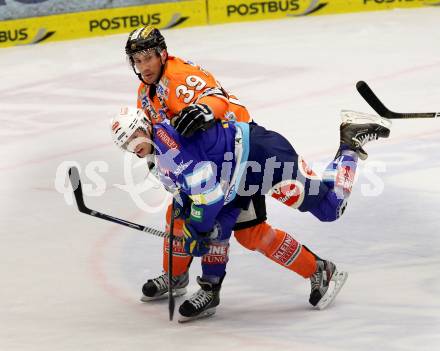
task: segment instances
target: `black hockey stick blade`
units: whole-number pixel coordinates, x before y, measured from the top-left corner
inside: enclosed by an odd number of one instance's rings
[[[147,233],[157,236],[162,237],[166,237],[170,236],[166,232],[152,228],[118,218],[107,214],[92,210],[85,205],[81,182],[79,172],[76,167],[71,167],[68,172],[69,178],[73,189],[74,195],[78,209],[82,213],[86,214],[108,221],[116,223],[122,225]],[[174,238],[174,240],[182,240],[179,238]]]
[[[75,167],[71,167],[68,172],[70,181],[71,183],[74,194],[75,200],[77,204],[79,211],[83,213],[90,214],[91,210],[86,207],[83,196],[81,183],[78,169]]]
[[[388,109],[380,100],[374,93],[365,81],[358,81],[356,85],[356,88],[360,94],[364,99],[379,115],[386,118],[390,111]]]
[[[380,116],[385,117],[391,119],[404,119],[427,118],[435,118],[440,116],[440,112],[413,113],[400,113],[389,110],[376,95],[365,81],[357,81],[356,88],[360,94],[364,99]]]

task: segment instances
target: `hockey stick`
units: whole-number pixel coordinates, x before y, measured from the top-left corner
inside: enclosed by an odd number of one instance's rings
[[[165,238],[170,237],[170,235],[166,232],[149,227],[138,224],[105,214],[88,208],[85,204],[83,195],[81,182],[78,169],[75,167],[71,167],[68,172],[69,178],[73,189],[74,195],[78,209],[82,213],[86,214],[105,220],[126,226],[146,233]],[[172,239],[180,242],[182,238],[176,237]]]
[[[381,101],[372,90],[365,81],[357,81],[356,88],[360,94],[365,100],[380,116],[385,117],[391,119],[403,119],[426,118],[433,118],[440,117],[440,112],[413,113],[400,113],[389,110]]]
[[[174,197],[171,206],[171,217],[170,221],[169,242],[168,268],[168,300],[169,316],[169,320],[172,321],[174,313],[175,305],[175,301],[173,293],[173,282],[172,278],[173,266],[173,259],[172,261],[173,256],[174,222],[175,201]]]

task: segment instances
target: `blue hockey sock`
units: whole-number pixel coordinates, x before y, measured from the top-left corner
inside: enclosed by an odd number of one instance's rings
[[[229,243],[227,239],[223,241],[216,241],[211,243],[209,252],[202,257],[202,279],[210,282],[217,285],[225,274],[226,266],[228,261],[229,255]]]
[[[343,144],[342,143],[337,156],[327,167],[323,174],[323,182],[336,194],[339,199],[347,199],[351,193],[357,167],[358,155],[352,150]]]
[[[339,198],[333,190],[329,190],[325,196],[316,207],[309,210],[316,218],[323,222],[330,222],[334,221],[340,217],[343,213],[347,205],[347,200]]]

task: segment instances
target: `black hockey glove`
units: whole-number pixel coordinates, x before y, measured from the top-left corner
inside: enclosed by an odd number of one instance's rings
[[[190,215],[192,201],[185,193],[181,192],[177,193],[179,194],[174,195],[174,218],[180,218],[184,220],[186,220]]]
[[[214,116],[211,109],[205,104],[192,104],[182,109],[178,115],[171,120],[171,124],[176,130],[180,134],[185,137],[189,137],[193,135],[196,131],[201,130],[206,130],[214,124],[215,120]]]

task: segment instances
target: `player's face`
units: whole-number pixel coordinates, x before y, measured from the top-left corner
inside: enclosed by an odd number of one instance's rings
[[[155,50],[147,50],[149,51],[144,51],[134,54],[133,57],[134,63],[137,70],[142,76],[142,79],[148,84],[152,84],[156,83],[159,78],[161,72],[161,68],[164,60]]]
[[[150,139],[151,135],[151,131],[146,133],[145,131],[138,129],[133,134],[128,140],[124,146],[124,148],[128,151],[136,154],[139,158],[143,158],[152,153],[153,149],[151,140]]]

